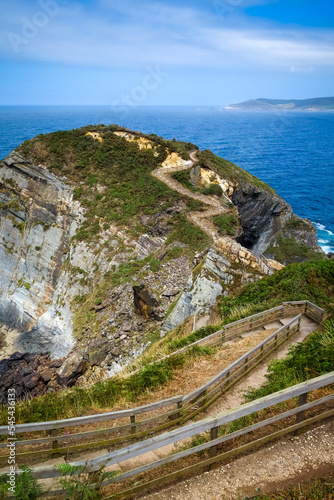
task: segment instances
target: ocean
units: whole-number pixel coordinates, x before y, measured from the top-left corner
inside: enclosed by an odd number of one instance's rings
[[[33,137],[38,134],[75,128],[90,124],[116,124],[147,133],[154,133],[168,139],[174,138],[195,143],[202,149],[208,149],[238,165],[269,184],[290,204],[297,215],[308,218],[315,224],[318,234],[318,240],[325,252],[334,252],[334,112],[303,112],[239,111],[225,110],[214,107],[153,107],[113,108],[106,106],[25,106],[0,106],[0,159],[4,157],[25,140]]]

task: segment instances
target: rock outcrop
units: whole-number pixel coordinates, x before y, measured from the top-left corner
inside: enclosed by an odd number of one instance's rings
[[[279,264],[256,254],[278,245],[281,239],[293,239],[316,251],[315,229],[294,216],[290,206],[269,189],[262,188],[260,182],[254,183],[227,162],[223,169],[213,168],[222,161],[210,153],[207,163],[195,161],[200,152],[190,151],[190,160],[183,159],[192,145],[183,145],[179,151],[177,141],[166,141],[155,136],[146,137],[110,126],[100,126],[37,137],[12,153],[0,163],[0,347],[5,367],[15,379],[0,378],[0,390],[22,377],[19,392],[35,395],[64,386],[91,381],[90,375],[99,378],[112,375],[141,354],[153,337],[165,334],[193,315],[208,318],[218,296],[231,294],[241,286],[279,268]],[[220,188],[200,195],[177,183],[170,175],[177,170],[190,172],[190,180],[205,188],[213,184]],[[217,216],[228,217],[228,210],[232,211],[237,222],[235,232],[228,236],[214,223]],[[14,352],[24,353],[28,351],[41,359],[34,368],[28,354],[16,354],[20,359],[9,358]],[[67,357],[56,367],[51,360]]]
[[[231,198],[238,210],[243,233],[237,241],[247,248],[263,253],[269,245],[273,237],[285,224],[292,216],[293,212],[291,206],[283,200],[277,195],[273,193],[242,181],[235,187]]]
[[[15,352],[9,358],[0,360],[0,404],[7,403],[7,389],[14,388],[17,399],[27,399],[59,390],[60,386],[57,380],[57,371],[63,363],[64,359],[55,360],[51,361],[49,353],[33,353],[35,354]]]
[[[65,254],[71,238],[82,221],[82,210],[79,203],[73,200],[73,187],[44,169],[27,161],[14,151],[1,163],[0,170],[1,185],[0,194],[0,260],[1,264],[0,279],[0,322],[18,330],[22,335],[15,341],[17,349],[32,352],[47,351],[57,357],[65,355],[70,351],[74,344],[71,325],[72,313],[68,304],[63,302],[62,290],[59,284],[59,274],[65,259]]]
[[[259,274],[254,273],[258,265],[256,258],[248,261],[243,256],[235,255],[235,250],[229,247],[227,250],[226,242],[218,240],[215,245],[215,248],[211,248],[207,254],[194,270],[187,283],[186,287],[174,308],[164,322],[162,328],[162,337],[167,332],[174,329],[190,316],[197,315],[204,315],[209,313],[212,306],[216,304],[217,297],[221,295],[226,296],[242,286],[259,278]],[[236,259],[239,259],[239,265],[236,265]],[[224,247],[224,252],[219,251]]]

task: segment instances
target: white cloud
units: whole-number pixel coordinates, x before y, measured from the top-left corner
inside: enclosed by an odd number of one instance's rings
[[[16,55],[8,37],[9,32],[22,36],[23,25],[22,17],[33,20],[36,13],[36,3],[28,9],[25,1],[13,0],[10,4],[7,0],[8,7],[0,25],[3,41],[0,46],[0,53],[4,58],[111,68],[143,68],[149,64],[158,64],[162,67],[183,67],[227,69],[262,68],[296,72],[305,68],[334,67],[334,30],[328,30],[276,27],[264,28],[244,19],[239,26],[218,22],[217,17],[185,7],[177,7],[156,2],[141,3],[128,0],[117,2],[110,0],[99,0],[100,8],[85,10],[83,4],[71,1],[66,7],[61,8],[58,14],[49,18],[45,26],[37,29],[35,35],[20,44]],[[268,3],[264,0],[243,0],[243,6],[247,4]]]

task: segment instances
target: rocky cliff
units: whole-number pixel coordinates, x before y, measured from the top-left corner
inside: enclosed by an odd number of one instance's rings
[[[24,334],[11,339],[10,350],[37,351],[48,351],[54,356],[62,356],[67,354],[74,344],[71,325],[73,315],[68,304],[64,300],[62,286],[59,280],[60,271],[64,260],[64,255],[70,241],[83,219],[83,213],[79,203],[73,200],[73,187],[46,170],[30,163],[14,151],[2,163],[0,169],[1,186],[0,195],[0,260],[1,264],[0,281],[0,317],[2,323]]]
[[[100,126],[39,136],[25,143],[0,163],[0,286],[1,358],[7,358],[15,352],[49,353],[52,359],[69,356],[58,369],[57,384],[73,384],[81,376],[81,382],[112,374],[143,351],[147,345],[195,314],[194,324],[207,324],[218,296],[231,294],[244,284],[278,268],[279,264],[258,256],[256,252],[270,251],[267,258],[278,258],[282,240],[302,238],[303,245],[316,251],[315,229],[306,222],[299,227],[289,205],[259,180],[209,152],[196,152],[196,146],[131,132],[116,126]],[[185,179],[174,181],[168,171],[184,171]]]

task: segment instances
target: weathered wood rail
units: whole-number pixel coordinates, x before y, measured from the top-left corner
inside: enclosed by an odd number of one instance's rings
[[[180,349],[175,351],[170,354],[156,360],[155,362],[164,360],[178,354],[182,353],[191,348],[198,345],[209,345],[214,346],[219,345],[223,342],[234,339],[242,334],[261,327],[269,323],[299,313],[304,314],[320,324],[324,316],[324,310],[308,301],[296,301],[294,302],[285,302],[281,305],[276,307],[228,324],[221,329]]]
[[[170,427],[174,427],[178,424],[183,424],[208,407],[289,338],[299,329],[302,313],[306,314],[316,321],[320,322],[324,314],[323,310],[307,301],[286,303],[281,306],[233,323],[197,342],[178,351],[181,352],[195,344],[202,343],[207,344],[220,343],[265,324],[295,313],[299,313],[296,317],[284,325],[205,384],[189,394],[177,396],[132,409],[61,420],[36,423],[20,424],[16,426],[17,439],[16,446],[24,450],[20,453],[18,448],[16,455],[18,463],[22,463],[43,457],[63,455],[68,457],[70,453],[90,450],[108,446],[116,446],[120,443],[135,441],[160,433]],[[109,426],[70,433],[70,428],[88,425],[97,424],[109,421]],[[7,426],[0,426],[0,434],[7,436],[8,430]],[[7,455],[1,455],[0,459],[1,463],[7,462]],[[1,442],[0,448],[5,449],[7,442]],[[33,433],[38,433],[38,437],[30,437]],[[25,433],[29,433],[28,439],[23,438]]]
[[[285,435],[295,433],[308,426],[334,415],[334,387],[330,388],[331,393],[316,399],[313,391],[334,384],[334,372],[327,374],[240,406],[232,410],[227,411],[216,417],[207,419],[194,423],[122,449],[90,462],[86,465],[94,469],[102,465],[108,466],[119,463],[126,459],[137,457],[147,452],[156,450],[169,444],[177,443],[204,433],[210,433],[205,443],[194,447],[190,447],[161,459],[126,472],[102,484],[107,485],[125,482],[130,478],[136,478],[135,485],[106,497],[111,500],[118,500],[155,487],[211,467],[212,465],[249,451]],[[203,451],[209,452],[203,457],[199,456],[199,462],[166,474],[163,468],[161,474],[157,479],[145,481],[145,473],[149,471]],[[236,423],[244,417],[254,416],[254,420],[258,420],[258,412],[269,408],[276,414],[247,426],[239,425],[240,429],[227,434],[226,424]],[[243,436],[247,436],[249,441],[234,446],[232,441]],[[261,430],[260,437],[250,436],[253,432]],[[270,428],[274,423],[276,431],[272,432]],[[290,402],[286,407],[282,407],[283,402]],[[292,416],[296,416],[295,422],[290,421]],[[280,423],[279,431],[276,423]],[[312,401],[307,402],[308,396]],[[315,410],[309,415],[310,410]]]
[[[78,461],[71,464],[77,467],[86,466],[88,470],[96,470],[102,466],[108,467],[161,448],[167,445],[182,443],[181,451],[176,451],[168,456],[125,472],[104,481],[101,485],[114,488],[114,492],[108,491],[103,498],[110,500],[119,500],[188,476],[210,468],[218,463],[248,452],[285,435],[299,433],[303,429],[320,421],[334,416],[334,372],[327,374],[299,384],[224,412],[216,417],[202,420],[128,446],[90,461]],[[59,472],[50,467],[33,469],[33,476],[41,478],[50,478],[59,476]],[[205,443],[193,447],[188,439],[204,434]],[[197,459],[185,467],[183,459],[194,455]],[[46,497],[64,493],[60,490],[53,490],[42,495]],[[158,469],[153,480],[144,475],[154,469]],[[315,391],[326,388],[325,394],[319,398]],[[249,417],[251,425],[244,424],[242,418]],[[234,424],[237,430],[229,429],[228,424]],[[173,468],[169,470],[167,465],[174,463]],[[187,439],[189,446],[183,446]],[[179,460],[179,468],[174,469]]]

